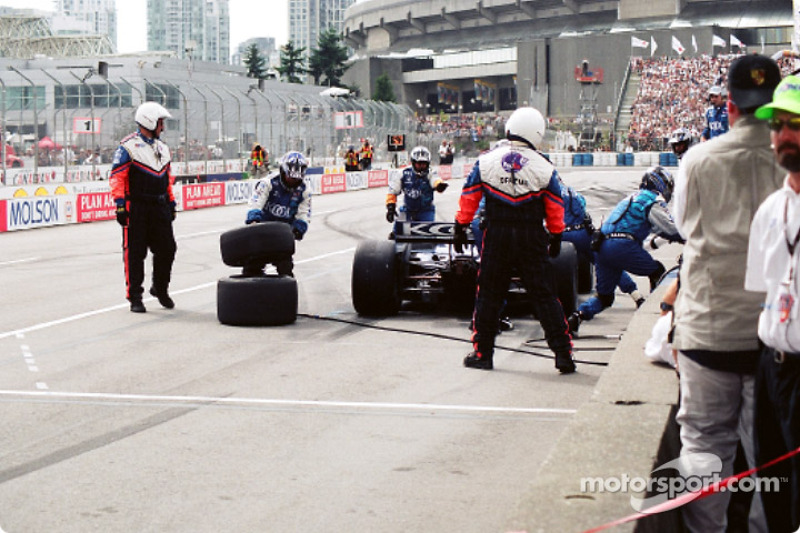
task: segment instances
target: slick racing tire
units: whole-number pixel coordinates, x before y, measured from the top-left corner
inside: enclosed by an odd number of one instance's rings
[[[579,256],[577,270],[578,280],[578,294],[587,294],[592,291],[594,283],[594,264],[590,261]]]
[[[360,241],[355,253],[352,270],[351,285],[352,300],[354,307],[358,314],[366,316],[389,316],[398,313],[401,305],[398,278],[398,268],[394,241]]]
[[[555,293],[562,305],[565,316],[568,316],[577,309],[578,303],[578,264],[577,253],[572,243],[568,242],[563,242],[559,256],[551,260],[553,273]]]
[[[220,237],[220,249],[223,261],[226,265],[234,267],[241,267],[250,261],[270,263],[289,258],[295,253],[295,241],[290,225],[282,222],[271,221],[271,222],[254,223],[238,228],[224,232]]]
[[[291,324],[297,319],[298,296],[297,282],[294,277],[268,275],[251,277],[235,275],[218,280],[217,289],[217,318],[223,324],[238,326],[269,326]]]

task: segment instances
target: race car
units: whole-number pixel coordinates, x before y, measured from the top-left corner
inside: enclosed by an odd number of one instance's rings
[[[433,303],[449,302],[459,309],[472,309],[480,259],[474,245],[474,237],[468,228],[468,244],[461,253],[457,253],[453,245],[454,223],[442,222],[403,222],[397,226],[393,240],[366,240],[359,243],[353,261],[351,284],[352,302],[357,313],[366,316],[389,316],[398,313],[404,301],[413,301]],[[554,286],[566,314],[572,313],[578,305],[578,256],[572,243],[563,242],[560,255],[553,260]],[[519,278],[514,278],[509,289],[508,302],[525,298],[525,290]]]

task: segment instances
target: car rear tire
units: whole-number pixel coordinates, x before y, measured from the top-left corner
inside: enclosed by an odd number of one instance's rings
[[[563,242],[559,256],[552,260],[553,275],[556,294],[560,301],[564,312],[567,316],[574,312],[577,308],[578,304],[578,261],[576,249],[572,243],[568,242]]]
[[[401,305],[401,299],[399,291],[397,258],[394,241],[384,241],[371,240],[359,242],[354,257],[351,280],[351,289],[353,305],[358,314],[368,316],[389,316],[398,313]]]
[[[298,297],[297,281],[292,277],[267,275],[249,277],[235,275],[218,280],[217,289],[217,316],[219,321],[224,324],[238,326],[268,326],[289,324],[295,322],[297,317]]]
[[[592,262],[579,256],[578,261],[578,294],[587,294],[592,291],[594,284],[594,266]]]
[[[272,263],[289,258],[295,253],[295,241],[290,225],[282,222],[271,221],[269,222],[255,223],[224,232],[220,237],[220,249],[223,261],[226,265],[234,267],[241,267],[250,261]]]

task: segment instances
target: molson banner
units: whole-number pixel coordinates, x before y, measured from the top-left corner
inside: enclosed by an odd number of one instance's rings
[[[63,224],[76,222],[75,207],[76,197],[71,195],[52,196],[17,198],[6,200],[6,231],[10,231]]]

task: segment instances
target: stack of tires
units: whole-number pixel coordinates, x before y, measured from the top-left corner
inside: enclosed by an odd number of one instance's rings
[[[296,281],[293,277],[263,274],[249,276],[242,274],[220,279],[217,285],[217,318],[222,324],[241,326],[265,326],[291,324],[297,320],[298,292]],[[295,242],[290,226],[280,222],[262,222],[223,232],[220,238],[220,248],[223,261],[227,266],[242,267],[251,263],[272,263],[291,258],[295,251]]]

